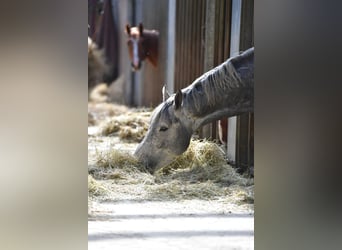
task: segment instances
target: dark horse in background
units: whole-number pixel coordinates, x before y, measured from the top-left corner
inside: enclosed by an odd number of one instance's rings
[[[104,76],[108,73],[109,69],[108,65],[106,63],[104,52],[103,50],[98,49],[98,47],[96,43],[89,37],[88,38],[88,92],[91,92],[95,86],[99,83],[103,82],[103,80]]]
[[[129,55],[130,56],[132,69],[135,71],[140,69],[142,62],[146,59],[155,67],[157,67],[158,63],[159,32],[155,30],[148,30],[144,29],[143,25],[141,22],[138,27],[130,27],[129,23],[126,26],[126,33],[128,37],[127,43]]]
[[[118,15],[118,7],[116,1],[106,0],[88,0],[88,36],[92,41],[92,43],[96,44],[97,49],[101,51],[106,64],[108,69],[105,74],[92,85],[96,85],[104,82],[108,85],[115,81],[119,74],[119,38],[120,40],[119,28],[117,18],[113,18]],[[96,71],[95,67],[92,71]]]

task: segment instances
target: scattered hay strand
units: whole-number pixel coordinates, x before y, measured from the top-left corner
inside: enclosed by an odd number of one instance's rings
[[[248,179],[244,178],[240,175],[229,165],[227,163],[224,152],[222,150],[216,143],[205,140],[192,140],[189,147],[185,153],[178,157],[168,166],[160,170],[157,174],[157,181],[163,182],[176,179],[184,182],[193,183],[211,181],[222,186],[228,186],[232,184],[237,184],[245,186],[249,184]]]
[[[169,171],[173,171],[181,169],[185,169],[197,167],[202,167],[206,168],[212,166],[222,165],[226,164],[226,161],[224,153],[220,147],[216,143],[205,140],[191,140],[190,144],[187,150],[183,154],[178,157],[169,165],[163,169],[164,174]]]
[[[119,130],[119,138],[124,140],[127,141],[140,142],[142,141],[147,130],[147,128],[145,127],[138,127],[134,128],[126,126]]]
[[[103,153],[98,153],[97,165],[102,168],[116,168],[125,169],[129,172],[134,171],[134,169],[136,169],[140,167],[139,163],[135,157],[128,153],[117,150],[110,150],[110,151]]]
[[[108,122],[103,123],[101,127],[101,134],[105,136],[116,134],[118,135],[120,139],[131,142],[141,142],[148,129],[148,120],[147,116],[130,114],[128,115],[123,115],[114,117]]]
[[[108,193],[108,189],[103,186],[100,182],[95,180],[92,176],[88,174],[88,195],[89,197],[93,197],[102,196]]]
[[[88,172],[93,176],[98,179],[109,179],[114,181],[114,183],[127,184],[136,184],[141,183],[146,184],[150,184],[154,183],[154,177],[147,172],[143,165],[136,160],[131,154],[127,153],[117,150],[113,150],[103,153],[97,153],[97,157],[95,165],[89,167]]]
[[[92,113],[88,113],[88,126],[94,126],[96,123],[96,121],[93,114]]]
[[[108,102],[109,98],[109,92],[108,85],[105,83],[98,83],[90,92],[89,96],[89,100],[90,102],[99,103]]]
[[[111,117],[115,116],[122,115],[128,112],[129,108],[126,106],[118,104],[113,103],[109,103],[103,102],[105,103],[99,103],[89,102],[88,105],[88,124],[93,125],[97,125]],[[92,120],[90,123],[89,120],[90,116]]]
[[[179,180],[173,180],[173,181],[165,183],[159,185],[151,186],[147,187],[149,192],[149,198],[155,200],[173,200],[196,199],[200,199],[207,200],[223,196],[227,194],[227,190],[216,185],[210,181],[206,182],[199,183],[193,184],[185,183]]]

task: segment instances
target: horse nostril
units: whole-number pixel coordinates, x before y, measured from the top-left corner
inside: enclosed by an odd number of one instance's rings
[[[141,62],[139,62],[138,65],[137,65],[133,63],[131,63],[131,66],[134,71],[139,70],[141,67]]]

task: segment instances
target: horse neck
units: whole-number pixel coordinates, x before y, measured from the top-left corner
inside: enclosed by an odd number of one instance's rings
[[[191,117],[192,120],[193,132],[201,126],[226,116],[228,117],[237,115],[246,112],[253,112],[254,84],[254,49],[246,52],[236,57],[229,59],[217,67],[198,78],[188,87],[183,90],[183,106],[188,117]]]
[[[144,36],[146,47],[146,52],[148,52],[147,58],[155,67],[157,66],[158,54],[158,33],[155,31],[144,30]]]

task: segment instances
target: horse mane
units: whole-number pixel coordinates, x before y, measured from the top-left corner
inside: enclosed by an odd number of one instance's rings
[[[249,92],[253,85],[254,81],[253,79],[254,73],[252,64],[246,66],[245,60],[250,60],[249,57],[254,55],[254,48],[253,50],[249,50],[239,56],[231,58],[198,78],[189,86],[182,91],[185,95],[185,100],[186,104],[194,114],[198,115],[209,114],[213,111],[215,106],[222,106],[222,108],[229,106],[233,106],[234,103],[241,100],[241,90],[249,90],[245,93],[246,97],[254,94]]]

